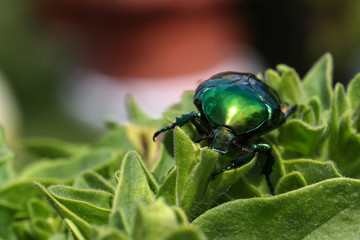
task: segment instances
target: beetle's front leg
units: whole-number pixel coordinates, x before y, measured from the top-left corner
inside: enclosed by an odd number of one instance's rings
[[[155,138],[161,133],[174,128],[177,126],[181,127],[182,126],[188,122],[196,118],[200,117],[200,113],[190,112],[192,113],[185,114],[180,117],[181,118],[176,118],[176,121],[170,125],[159,130],[153,135],[153,139],[155,142]]]
[[[270,145],[268,144],[254,144],[255,151],[257,152],[264,153],[265,157],[266,155],[266,160],[261,173],[265,175],[266,180],[270,190],[271,194],[274,195],[274,188],[271,182],[270,177],[271,174],[273,170],[273,166],[275,162],[274,156]]]

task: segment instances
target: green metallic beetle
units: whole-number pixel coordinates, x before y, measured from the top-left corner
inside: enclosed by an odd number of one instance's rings
[[[274,162],[270,145],[265,143],[255,143],[255,140],[265,133],[270,131],[278,127],[297,109],[297,105],[290,107],[286,105],[282,107],[281,102],[277,94],[273,89],[263,82],[257,79],[255,75],[248,73],[227,72],[214,75],[209,79],[201,83],[196,90],[194,97],[194,103],[199,112],[193,112],[186,114],[179,118],[171,125],[161,129],[154,134],[153,139],[163,132],[191,121],[198,130],[204,136],[196,140],[196,143],[206,139],[211,140],[211,149],[222,154],[226,154],[231,146],[244,153],[229,166],[213,173],[213,177],[225,171],[243,166],[247,163],[254,157],[256,153],[266,153],[268,156],[262,172],[265,176],[271,192],[274,192],[270,180],[270,176]]]

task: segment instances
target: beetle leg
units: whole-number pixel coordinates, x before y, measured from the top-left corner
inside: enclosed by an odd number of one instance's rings
[[[245,147],[239,144],[238,142],[234,141],[236,139],[233,139],[233,141],[231,141],[231,143],[235,148],[236,146],[237,150],[241,152],[242,151],[248,152],[252,152],[253,150],[252,151],[249,147]]]
[[[285,110],[284,115],[284,121],[293,113],[297,110],[298,105],[295,105],[289,108],[288,106]]]
[[[181,127],[182,126],[188,122],[195,118],[200,117],[200,113],[190,112],[192,113],[185,114],[180,117],[181,118],[176,118],[176,121],[170,125],[159,130],[153,135],[153,141],[155,141],[155,138],[161,133],[174,128],[177,126]]]
[[[261,174],[264,174],[271,193],[273,196],[274,194],[274,188],[271,182],[270,177],[271,174],[273,170],[273,166],[275,162],[274,156],[270,145],[268,144],[255,144],[255,151],[262,153],[264,153],[266,157],[266,160],[262,170]]]
[[[195,140],[196,143],[199,143],[204,140],[208,139],[212,139],[214,137],[212,136],[205,136],[201,137]]]
[[[227,167],[219,170],[218,171],[211,174],[213,178],[217,175],[221,173],[229,170],[234,169],[241,167],[245,165],[251,161],[255,155],[256,152],[254,151],[247,153],[239,158],[233,161],[233,163]]]

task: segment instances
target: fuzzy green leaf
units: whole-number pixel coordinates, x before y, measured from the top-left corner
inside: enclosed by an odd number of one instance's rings
[[[191,178],[187,182],[186,187],[182,195],[178,195],[179,201],[179,205],[187,214],[190,217],[196,216],[201,213],[208,208],[209,203],[205,202],[202,202],[202,198],[206,192],[208,184],[212,181],[211,174],[214,170],[213,170],[219,155],[214,151],[207,149],[202,149],[200,153],[200,160],[198,164],[194,168],[192,172]],[[205,206],[201,205],[205,203]]]
[[[110,193],[114,193],[115,190],[113,185],[108,181],[101,175],[93,171],[87,171],[81,175],[76,178],[74,183],[73,186],[79,188],[83,188],[83,189],[87,188],[101,190],[106,191]]]
[[[142,203],[146,205],[152,203],[154,199],[153,193],[149,185],[148,178],[141,160],[136,152],[130,150],[125,156],[123,160],[120,172],[120,176],[117,187],[116,186],[115,194],[112,206],[112,211],[114,212],[119,209],[124,214],[124,218],[130,229],[132,229],[137,209],[137,202]]]
[[[193,224],[199,227],[206,234],[209,239],[254,239],[258,240],[271,238],[276,239],[325,239],[330,236],[336,239],[356,239],[360,233],[360,228],[358,227],[360,223],[360,203],[359,199],[360,195],[360,180],[347,179],[341,178],[328,180],[284,194],[273,197],[245,199],[229,202],[214,208],[194,220]]]
[[[38,161],[24,169],[19,178],[22,179],[41,179],[66,180],[70,180],[74,179],[77,175],[83,172],[91,169],[96,171],[103,168],[117,159],[119,153],[111,150],[100,149],[94,151],[67,159],[48,160]]]
[[[39,183],[35,182],[34,183],[35,188],[36,188],[40,193],[51,205],[56,211],[64,220],[67,219],[71,220],[71,221],[75,226],[76,224],[76,229],[78,230],[85,239],[90,239],[92,234],[91,225],[88,223],[83,219],[75,214],[58,201],[44,186]],[[67,226],[70,227],[71,229],[71,226]]]
[[[174,139],[175,159],[177,170],[176,189],[176,193],[177,199],[183,195],[188,181],[192,175],[193,169],[196,164],[200,161],[200,149],[193,144],[193,143],[185,133],[185,132],[178,127],[176,127],[174,131]]]
[[[333,103],[333,111],[337,111],[333,114],[335,114],[335,118],[340,119],[341,117],[348,108],[349,110],[350,105],[347,98],[346,97],[345,91],[343,86],[341,83],[337,83],[335,86],[334,93],[333,98],[334,96]]]
[[[138,205],[138,209],[135,221],[134,229],[132,234],[134,240],[152,240],[163,239],[173,231],[177,228],[178,224],[176,215],[172,209],[162,201],[157,201],[153,204],[148,206]]]
[[[127,127],[126,125],[126,135],[127,137],[134,147],[133,149],[137,151],[142,157],[144,162],[149,169],[151,169],[155,164],[158,159],[159,143],[157,142],[154,143],[153,138],[153,134],[157,129],[157,127],[139,126],[132,125],[128,125]]]
[[[348,85],[347,90],[347,94],[351,105],[354,110],[360,107],[360,74],[357,74],[350,82]]]
[[[95,144],[94,143],[94,147],[98,148],[105,147],[122,150],[128,151],[129,150],[134,149],[134,146],[128,138],[126,137],[127,135],[126,127],[122,126],[116,126],[116,127],[103,137]]]
[[[207,203],[207,205],[212,204],[217,198],[223,194],[235,183],[242,177],[247,174],[254,165],[257,159],[257,154],[252,160],[245,165],[241,167],[234,169],[226,171],[216,176],[215,179],[209,182],[208,188],[203,200],[204,203]]]
[[[183,226],[178,228],[169,235],[165,240],[207,240],[207,238],[203,233],[193,226]]]
[[[33,182],[32,180],[27,180],[25,181],[18,181],[12,184],[11,184],[0,190],[0,203],[6,206],[16,210],[25,211],[26,209],[26,205],[27,201],[34,198],[38,198],[39,196],[38,192],[34,189]],[[46,186],[54,183],[51,181],[45,181],[43,182]]]
[[[58,201],[68,209],[89,223],[98,224],[98,225],[107,224],[108,220],[111,210],[111,203],[113,195],[107,192],[96,190],[91,190],[77,189],[72,187],[56,185],[48,188],[48,190],[57,201]]]
[[[308,185],[312,184],[328,179],[342,177],[338,172],[333,163],[329,162],[325,162],[308,159],[297,159],[295,160],[287,160],[283,161],[283,163],[286,173],[299,172],[304,177],[305,181]]]
[[[163,198],[166,202],[167,204],[172,205],[176,205],[176,188],[177,174],[177,170],[175,167],[169,174],[168,176],[162,184],[157,194],[156,198]]]
[[[67,225],[71,231],[74,236],[75,236],[77,240],[86,240],[86,239],[82,234],[78,227],[73,223],[74,222],[69,219],[65,218],[64,221]]]
[[[269,85],[270,86],[277,92],[279,92],[280,87],[281,79],[278,73],[275,71],[271,69],[270,69],[266,71],[265,76],[266,74],[266,79]]]
[[[322,105],[322,110],[328,109],[330,106],[330,101],[332,93],[332,74],[333,64],[332,58],[330,54],[326,54],[319,60],[318,60],[304,78],[303,83],[304,88],[309,98],[314,96],[318,96]]]
[[[276,67],[276,69],[279,73],[282,78],[283,76],[286,72],[294,70],[293,69],[293,68],[285,64],[278,64]]]
[[[302,121],[296,119],[292,119],[287,122],[280,130],[279,141],[282,146],[287,149],[297,153],[304,157],[313,157],[319,147],[320,143],[320,139],[322,135],[325,128],[325,125],[313,127],[309,125]]]
[[[301,188],[307,185],[306,181],[302,175],[301,174],[301,173],[294,171],[284,176],[280,179],[278,184],[275,189],[275,194],[277,195],[294,190]]]
[[[50,138],[45,138],[33,137],[35,138],[24,139],[23,144],[24,148],[34,153],[38,156],[42,158],[61,158],[70,157],[85,151],[87,148],[85,145],[70,143],[56,139]]]
[[[160,155],[156,164],[154,167],[151,172],[158,181],[159,182],[163,182],[165,178],[169,173],[170,170],[174,167],[175,163],[173,156],[166,150],[164,145],[161,145],[160,148]]]
[[[308,104],[308,105],[312,110],[312,111],[314,114],[314,125],[317,126],[320,124],[321,112],[321,105],[320,101],[318,97],[315,97],[311,98]]]
[[[354,112],[352,117],[353,123],[352,122],[353,126],[358,133],[360,133],[360,104],[359,106]]]
[[[297,104],[304,103],[304,105],[307,101],[302,85],[298,76],[296,72],[292,69],[287,71],[282,75],[280,86],[280,91],[282,99],[283,102],[287,103],[292,106]]]
[[[130,237],[129,237],[122,232],[115,228],[104,227],[99,229],[98,229],[96,233],[96,237],[93,239],[100,240],[131,240]]]
[[[13,167],[13,161],[15,157],[14,155],[8,146],[5,139],[3,130],[1,126],[0,127],[0,189],[9,182],[10,182],[15,175],[15,173]]]
[[[337,131],[334,135],[329,147],[329,158],[335,162],[344,176],[353,177],[360,177],[360,155],[356,149],[360,149],[360,134],[353,129],[351,125],[351,111],[346,111],[340,120]]]

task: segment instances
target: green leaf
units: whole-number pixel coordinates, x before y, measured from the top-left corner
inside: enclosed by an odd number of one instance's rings
[[[11,227],[14,233],[15,233],[16,239],[30,239],[34,238],[32,236],[31,228],[29,222],[30,221],[14,221]]]
[[[74,236],[75,236],[77,240],[86,240],[86,239],[82,234],[81,232],[75,224],[69,219],[65,218],[64,221],[67,225],[71,231]]]
[[[96,237],[93,237],[97,240],[130,240],[130,237],[129,237],[122,232],[115,228],[109,227],[103,227],[99,229],[98,230],[96,233]]]
[[[48,190],[55,199],[68,209],[89,223],[101,225],[108,223],[108,219],[111,211],[111,203],[113,195],[107,192],[103,191],[96,190],[78,189],[72,187],[56,185],[48,188]]]
[[[171,207],[167,205],[162,201],[158,200],[152,204],[147,206],[140,204],[138,205],[138,209],[135,221],[134,229],[132,234],[134,240],[140,240],[163,239],[173,231],[177,228],[178,224],[176,215]]]
[[[169,235],[165,240],[185,240],[183,239],[190,240],[207,240],[207,237],[199,230],[193,226],[183,226],[178,228]]]
[[[173,156],[166,150],[164,145],[162,144],[160,147],[160,155],[157,162],[156,163],[151,172],[158,181],[159,182],[163,182],[166,177],[169,173],[170,170],[174,167],[175,163]]]
[[[66,180],[70,180],[74,179],[77,175],[83,172],[91,169],[96,171],[101,169],[105,167],[110,164],[117,159],[119,154],[118,152],[104,149],[98,149],[100,150],[95,150],[88,153],[75,156],[71,158],[67,159],[48,160],[38,161],[30,165],[23,170],[19,177],[21,179],[41,179]]]
[[[318,96],[322,105],[322,110],[328,109],[330,106],[330,101],[332,93],[332,77],[333,63],[331,55],[327,53],[318,60],[311,69],[306,75],[303,80],[303,85],[308,97],[310,98],[314,96]]]
[[[269,69],[265,72],[267,83],[268,81],[269,86],[270,86],[277,92],[279,92],[280,89],[281,79],[278,73],[275,71],[271,69]]]
[[[38,192],[34,189],[33,182],[32,180],[29,180],[25,181],[18,181],[6,186],[6,187],[0,190],[0,204],[2,204],[12,209],[16,209],[18,211],[26,211],[26,205],[27,201],[34,198],[38,198],[39,196]],[[53,182],[51,181],[44,181],[45,186],[46,185],[53,184]]]
[[[301,188],[307,185],[306,181],[302,175],[301,174],[301,173],[294,171],[284,176],[280,179],[278,184],[275,189],[275,194],[277,195],[294,190]]]
[[[47,138],[33,137],[35,138],[24,139],[23,144],[24,148],[36,154],[37,156],[45,158],[63,158],[70,157],[83,152],[88,148],[85,145],[79,144],[70,143],[56,139],[51,138]]]
[[[315,115],[315,114],[312,108],[310,107],[306,107],[302,115],[302,120],[306,123],[313,126],[317,124],[314,123],[316,122]]]
[[[40,193],[51,205],[62,218],[63,220],[68,219],[75,225],[76,225],[76,230],[78,230],[81,235],[86,239],[91,239],[91,235],[92,230],[91,229],[91,225],[68,209],[55,198],[53,196],[44,186],[37,182],[33,182],[35,187]],[[72,225],[70,226],[68,225],[69,228],[73,227]]]
[[[156,197],[157,199],[162,198],[166,201],[167,204],[172,205],[176,205],[176,188],[177,174],[177,170],[175,167],[169,174],[168,176],[162,184],[158,192]]]
[[[64,232],[64,227],[60,218],[61,217],[55,216],[57,214],[50,208],[49,204],[42,200],[33,198],[27,202],[27,208],[29,215],[31,232],[36,236],[36,239],[48,239],[52,236],[57,233]]]
[[[286,72],[294,70],[293,69],[293,68],[285,64],[278,64],[276,67],[276,69],[279,73],[281,77],[286,73]]]
[[[174,139],[175,159],[177,170],[176,189],[176,193],[177,199],[184,194],[185,189],[189,179],[192,175],[193,168],[200,160],[200,149],[193,144],[189,137],[185,134],[186,133],[177,126],[174,131]]]
[[[149,185],[147,174],[145,173],[143,164],[137,153],[133,151],[129,151],[125,156],[123,160],[120,172],[120,176],[118,184],[115,191],[115,194],[112,206],[112,211],[114,212],[119,209],[123,215],[126,222],[129,227],[129,229],[133,229],[134,221],[137,209],[137,203],[142,203],[146,205],[152,203],[154,199],[153,193]]]
[[[297,104],[304,103],[304,105],[307,101],[302,85],[298,76],[296,72],[292,69],[283,73],[280,84],[280,91],[281,97],[283,102],[287,103],[292,106]]]
[[[15,157],[14,155],[8,146],[5,139],[3,130],[1,126],[0,127],[0,189],[5,185],[11,181],[15,176],[15,173],[13,167],[13,161]]]
[[[85,172],[76,178],[74,183],[73,186],[79,188],[88,188],[106,191],[110,193],[114,193],[115,190],[113,185],[108,181],[101,175],[93,171],[89,171]]]
[[[186,215],[184,211],[179,207],[175,206],[171,206],[171,207],[175,214],[177,219],[178,224],[181,225],[186,225],[188,224],[188,220]]]
[[[290,150],[294,152],[299,154],[304,157],[314,157],[317,150],[320,147],[322,134],[325,129],[325,124],[318,126],[314,127],[309,125],[302,121],[295,119],[290,119],[286,124],[281,127],[279,137],[279,141],[281,145],[289,151]]]
[[[122,126],[118,126],[113,129],[96,143],[95,143],[93,147],[98,148],[102,148],[104,147],[116,149],[127,151],[133,149],[135,147],[127,137],[127,134],[126,127]]]
[[[250,162],[241,167],[234,169],[226,171],[218,175],[212,180],[209,183],[208,188],[203,200],[204,203],[207,203],[208,207],[212,205],[217,198],[223,194],[226,193],[229,188],[242,177],[248,173],[253,167],[257,159],[257,154]]]
[[[12,232],[11,231],[11,225],[16,219],[15,215],[16,213],[16,209],[10,207],[5,205],[0,202],[0,239],[7,239]]]
[[[358,108],[360,105],[360,73],[359,73],[352,79],[348,85],[347,90],[347,94],[351,105],[354,110]]]
[[[158,159],[159,143],[153,141],[153,135],[155,131],[156,133],[157,128],[155,127],[141,126],[129,125],[127,126],[126,127],[126,135],[127,137],[134,147],[133,149],[139,152],[142,157],[144,162],[149,169],[151,169],[155,164]]]
[[[190,217],[197,216],[204,211],[209,207],[209,202],[202,202],[202,199],[207,189],[208,184],[212,181],[211,174],[214,170],[214,167],[218,158],[219,154],[214,151],[207,149],[202,149],[200,152],[200,160],[194,168],[191,176],[188,180],[184,191],[182,195],[178,195],[179,201],[179,205],[186,213]]]
[[[238,200],[223,204],[208,211],[195,220],[192,224],[197,226],[206,234],[209,239],[255,239],[259,240],[264,239],[269,239],[269,235],[273,239],[326,239],[330,236],[336,239],[356,239],[360,233],[359,223],[360,225],[360,203],[359,199],[360,193],[360,180],[341,178],[343,179],[331,179],[284,194],[273,197],[257,198]]]
[[[336,133],[333,135],[328,149],[329,153],[329,159],[333,160],[337,165],[342,173],[346,176],[351,177],[360,177],[360,155],[356,149],[360,149],[360,134],[353,129],[351,125],[351,113],[348,109],[344,114],[340,120]]]
[[[352,118],[353,122],[352,124],[356,131],[359,132],[360,132],[360,104],[359,106],[354,112]]]
[[[337,170],[332,162],[327,162],[317,161],[309,159],[298,159],[294,160],[287,160],[283,161],[284,168],[287,174],[293,172],[298,172],[304,177],[305,181],[308,185],[312,184],[328,179],[341,177]]]
[[[130,232],[129,226],[126,219],[125,218],[124,214],[120,208],[117,209],[112,211],[109,223],[109,226],[113,227],[119,230],[123,233],[129,235],[131,231]]]
[[[315,96],[316,97],[311,98],[308,104],[308,105],[312,110],[312,111],[314,114],[314,122],[315,126],[318,126],[320,124],[321,114],[321,104],[319,98]]]
[[[40,199],[32,198],[34,199],[30,199],[27,203],[27,206],[30,218],[37,218],[35,217],[44,218],[50,218],[53,214],[53,213],[47,203],[43,201],[40,201]]]
[[[337,111],[335,113],[335,117],[338,119],[342,118],[341,117],[348,108],[349,110],[350,105],[347,98],[346,97],[344,88],[342,84],[341,83],[337,83],[335,86],[334,95],[333,94],[334,99],[333,106],[333,111]]]

